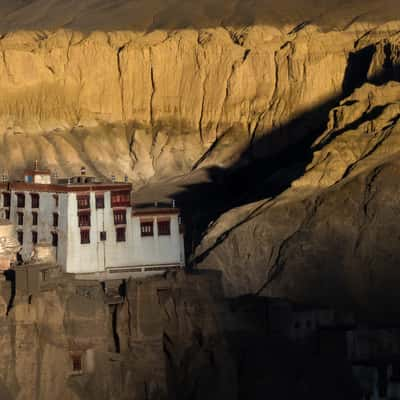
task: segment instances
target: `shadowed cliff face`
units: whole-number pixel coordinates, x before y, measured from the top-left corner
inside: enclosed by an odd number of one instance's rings
[[[0,319],[1,333],[0,394],[2,400],[49,400],[55,398],[65,400],[196,400],[204,399],[217,400],[248,399],[249,394],[255,399],[264,399],[267,392],[276,399],[298,398],[321,399],[326,391],[326,384],[332,388],[325,398],[355,399],[358,393],[345,359],[328,360],[307,351],[285,339],[280,340],[266,334],[266,303],[243,299],[230,303],[224,299],[218,272],[189,274],[181,273],[139,281],[130,280],[124,284],[124,297],[111,306],[99,283],[66,279],[58,282],[45,282],[46,290],[28,297],[18,291],[11,311],[6,315],[7,285],[3,281],[0,302]],[[79,357],[82,364],[74,371],[73,359]]]
[[[350,306],[357,306],[361,311],[384,318],[392,312],[398,315],[397,286],[399,279],[397,264],[398,257],[397,228],[399,222],[398,195],[400,90],[400,83],[390,82],[381,86],[365,84],[331,111],[327,130],[311,145],[312,157],[303,167],[295,164],[266,181],[264,185],[273,187],[276,181],[288,178],[291,184],[278,195],[231,210],[218,219],[210,228],[197,251],[200,266],[224,270],[226,292],[232,295],[251,293],[263,295],[286,296],[304,302]]]

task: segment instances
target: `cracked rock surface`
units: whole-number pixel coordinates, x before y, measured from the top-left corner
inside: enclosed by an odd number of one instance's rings
[[[204,255],[200,266],[222,270],[227,293],[233,296],[248,293],[288,297],[304,302],[347,306],[352,305],[363,311],[374,313],[389,309],[397,313],[399,273],[397,266],[400,254],[398,247],[399,200],[400,146],[400,84],[395,81],[379,86],[366,83],[331,111],[327,130],[312,144],[313,157],[300,177],[292,182],[290,187],[278,196],[234,209],[221,216],[212,226],[198,249],[198,255]]]
[[[354,88],[357,78],[379,79],[380,73],[398,62],[397,33],[400,29],[395,17],[398,3],[390,0],[375,2],[331,2],[320,0],[311,3],[286,1],[274,6],[265,0],[251,6],[234,1],[211,3],[204,0],[183,7],[155,0],[149,3],[122,1],[92,1],[66,6],[62,1],[52,0],[44,8],[40,1],[14,2],[1,1],[0,46],[0,143],[3,150],[0,167],[15,175],[29,162],[38,158],[62,175],[74,173],[84,164],[90,173],[102,176],[129,176],[137,187],[186,174],[194,169],[216,166],[229,167],[242,159],[244,153],[267,158],[304,138],[310,131],[323,126],[325,114],[345,92]],[[368,56],[370,68],[358,70]]]

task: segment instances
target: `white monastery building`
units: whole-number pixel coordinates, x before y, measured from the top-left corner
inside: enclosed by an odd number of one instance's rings
[[[16,225],[18,241],[22,247],[19,254],[23,261],[29,262],[37,244],[48,243],[52,245],[57,265],[66,273],[79,274],[81,278],[110,278],[127,273],[132,276],[143,276],[183,267],[184,259],[183,229],[178,209],[174,207],[162,207],[143,208],[135,207],[132,202],[132,185],[126,182],[100,182],[95,177],[86,176],[85,168],[81,168],[81,175],[65,179],[56,179],[52,177],[50,170],[37,168],[37,163],[35,168],[25,171],[23,181],[5,182],[0,183],[2,217]]]

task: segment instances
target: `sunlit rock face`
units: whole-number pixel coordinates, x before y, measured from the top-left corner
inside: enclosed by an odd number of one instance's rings
[[[303,138],[309,131],[323,126],[325,112],[341,95],[366,79],[373,80],[391,62],[396,62],[398,24],[394,19],[396,3],[388,0],[378,3],[353,1],[341,7],[325,0],[275,3],[263,1],[253,5],[201,1],[182,7],[157,1],[146,3],[119,2],[114,4],[104,1],[67,6],[55,1],[44,8],[38,1],[11,5],[7,1],[0,2],[5,17],[0,24],[2,30],[0,68],[0,143],[4,151],[0,161],[0,167],[15,175],[29,161],[39,158],[62,174],[74,173],[84,163],[90,172],[105,176],[129,176],[137,185],[173,177],[203,166],[229,166],[240,160],[245,149],[258,156],[272,155]],[[364,57],[373,57],[369,69],[364,70]],[[297,117],[298,123],[288,126]],[[259,138],[269,138],[261,144]]]

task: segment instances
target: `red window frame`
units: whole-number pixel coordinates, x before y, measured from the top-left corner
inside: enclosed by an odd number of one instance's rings
[[[130,206],[130,191],[114,191],[116,192],[111,192],[111,207],[126,207]]]
[[[89,244],[90,242],[90,230],[88,229],[81,229],[80,232],[80,243],[83,244]]]
[[[8,192],[3,192],[3,207],[10,207],[11,203],[11,194]]]
[[[37,231],[32,231],[32,242],[33,244],[37,244],[38,240],[38,235]]]
[[[90,195],[78,195],[77,198],[77,205],[78,209],[89,209],[90,207]]]
[[[90,212],[80,212],[78,215],[78,226],[81,227],[90,227],[91,225],[91,216]]]
[[[126,240],[126,228],[124,227],[120,227],[116,228],[116,241],[119,242],[125,242]]]
[[[127,214],[126,209],[120,209],[118,210],[114,210],[114,224],[117,225],[126,225],[127,221],[126,214]]]
[[[96,194],[95,198],[96,200],[96,209],[103,209],[105,208],[104,203],[104,194]]]
[[[39,208],[40,202],[40,198],[38,193],[32,193],[30,194],[31,198],[31,207],[32,209],[36,209]]]
[[[38,213],[35,211],[33,211],[32,214],[32,224],[33,226],[37,226],[38,224]]]
[[[24,208],[25,206],[25,194],[23,193],[16,193],[17,199],[17,208]]]
[[[154,230],[153,221],[141,221],[140,224],[141,232],[141,236],[144,237],[154,236]]]
[[[167,236],[171,235],[171,223],[170,219],[166,220],[159,220],[157,221],[158,233],[159,236]]]
[[[22,212],[17,212],[17,225],[23,225],[24,223],[24,213]]]

